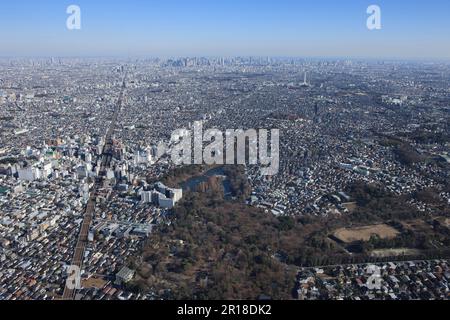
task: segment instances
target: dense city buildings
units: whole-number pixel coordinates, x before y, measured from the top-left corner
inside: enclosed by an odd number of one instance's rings
[[[273,298],[318,299],[450,299],[448,259],[450,242],[450,64],[445,62],[412,62],[251,57],[217,58],[192,57],[167,59],[21,58],[0,60],[0,299],[63,299],[73,257],[80,253],[81,287],[69,292],[72,299],[107,299],[214,298],[257,298],[262,294]],[[247,163],[238,171],[225,166],[185,166],[172,163],[168,152],[161,154],[163,144],[170,151],[175,145],[172,133],[178,129],[190,129],[200,120],[205,129],[280,129],[279,171],[274,176],[261,175],[260,164]],[[261,286],[237,293],[238,284],[219,292],[210,288],[225,273],[218,264],[231,262],[236,269],[250,269],[238,282],[261,282]],[[289,271],[290,278],[274,290],[256,274],[264,269]],[[254,225],[256,230],[270,230],[269,234],[249,234],[238,240],[222,231]],[[381,269],[380,286],[371,289],[366,268],[372,264]],[[204,236],[195,232],[197,226],[208,230]],[[208,249],[213,240],[222,245]],[[185,282],[190,291],[180,291]],[[256,272],[249,265],[262,266]],[[77,252],[81,240],[84,249]]]

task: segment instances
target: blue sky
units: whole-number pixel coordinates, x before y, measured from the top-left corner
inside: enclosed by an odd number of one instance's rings
[[[227,56],[248,55],[271,56],[405,58],[450,58],[450,1],[446,0],[295,0],[226,0],[126,0],[122,1],[86,0],[16,0],[0,2],[0,56],[190,56],[194,55],[213,56]],[[370,31],[366,28],[367,7],[372,4],[380,5],[382,14],[382,30]],[[81,7],[81,30],[73,31],[66,30],[66,9],[71,3]]]

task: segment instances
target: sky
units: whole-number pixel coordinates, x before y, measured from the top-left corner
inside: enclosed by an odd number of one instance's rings
[[[113,0],[17,0],[11,1],[1,0],[0,5],[0,56],[119,56],[166,57],[189,56],[270,56],[427,59],[450,59],[450,0],[271,0]],[[366,25],[368,5],[377,4],[381,9],[381,30],[369,30]],[[67,30],[66,21],[69,16],[66,12],[67,7],[74,4],[81,8],[81,30]]]

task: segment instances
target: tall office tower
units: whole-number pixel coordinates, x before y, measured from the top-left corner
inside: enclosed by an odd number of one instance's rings
[[[301,87],[308,87],[309,85],[307,81],[307,72],[305,71],[304,75],[304,79],[303,83],[300,84]]]

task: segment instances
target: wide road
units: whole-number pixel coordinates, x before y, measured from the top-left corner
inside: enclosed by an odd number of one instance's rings
[[[88,236],[90,227],[95,211],[97,192],[102,186],[107,171],[111,164],[113,143],[112,135],[115,129],[116,123],[123,104],[123,100],[126,86],[126,75],[125,73],[122,83],[121,91],[117,102],[115,106],[112,120],[105,137],[105,144],[102,151],[101,158],[101,164],[99,172],[99,175],[95,181],[90,197],[88,200],[79,233],[71,264],[72,266],[76,266],[82,271],[85,251],[88,240]],[[64,300],[74,300],[76,293],[76,289],[69,289],[66,284],[62,298]]]

